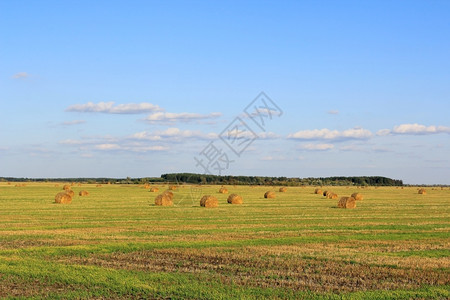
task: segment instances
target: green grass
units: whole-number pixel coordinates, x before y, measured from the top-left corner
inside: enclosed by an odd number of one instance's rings
[[[263,194],[272,187],[227,186],[229,192],[243,195],[244,205],[230,205],[226,203],[227,195],[217,193],[219,186],[206,186],[193,190],[188,186],[175,190],[174,207],[155,207],[153,201],[156,195],[141,187],[113,185],[72,187],[76,193],[83,188],[91,193],[88,197],[75,197],[70,205],[53,204],[54,195],[62,189],[51,184],[30,184],[23,188],[0,182],[0,297],[72,299],[89,298],[254,299],[383,299],[450,298],[450,190],[428,190],[426,195],[419,195],[415,188],[379,188],[361,189],[341,187],[325,187],[343,196],[358,191],[366,197],[352,210],[336,209],[337,201],[313,194],[314,187],[292,187],[285,193],[276,192],[277,199],[264,199]],[[202,194],[214,194],[219,200],[219,207],[214,209],[199,208],[199,199]],[[160,186],[161,191],[168,187]]]

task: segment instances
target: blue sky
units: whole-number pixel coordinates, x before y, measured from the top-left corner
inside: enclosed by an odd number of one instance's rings
[[[204,172],[193,157],[201,158],[210,143],[220,151],[223,165],[225,154],[229,161],[222,174],[296,177],[378,175],[401,179],[408,183],[450,184],[450,38],[450,1],[98,1],[1,1],[0,7],[0,176],[35,177],[140,177],[172,172]],[[259,128],[244,112],[244,108],[263,91],[283,111],[258,109],[255,113],[266,120],[265,128]],[[234,142],[249,146],[238,156],[219,137],[238,116],[251,131],[236,126]],[[211,162],[210,173],[217,173]]]

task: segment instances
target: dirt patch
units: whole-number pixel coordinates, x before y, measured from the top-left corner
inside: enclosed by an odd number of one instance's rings
[[[297,290],[309,290],[317,292],[349,292],[384,289],[388,290],[417,288],[423,285],[439,285],[450,284],[448,273],[429,269],[407,268],[394,268],[387,266],[378,266],[360,262],[356,262],[303,258],[292,256],[274,255],[269,251],[255,251],[250,247],[237,250],[217,251],[220,249],[161,249],[150,251],[141,251],[130,253],[118,253],[103,255],[97,255],[87,258],[80,258],[70,259],[71,263],[94,265],[110,268],[156,272],[180,272],[204,274],[228,284],[237,284],[246,286],[267,287],[275,288],[279,287]]]

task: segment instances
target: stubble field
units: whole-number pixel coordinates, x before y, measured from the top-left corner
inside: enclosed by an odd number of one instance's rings
[[[138,185],[86,185],[72,187],[76,194],[71,204],[54,204],[54,196],[63,189],[53,183],[28,183],[23,187],[0,182],[0,297],[49,298],[74,299],[84,298],[207,299],[295,299],[302,298],[333,299],[395,299],[450,298],[450,188],[427,188],[427,195],[419,195],[416,188],[374,187],[359,189],[355,187],[322,187],[344,197],[358,191],[364,195],[364,200],[358,201],[356,209],[337,209],[337,201],[313,193],[314,187],[288,187],[287,192],[278,192],[278,187],[227,186],[229,192],[241,195],[245,202],[241,205],[226,204],[227,194],[218,194],[219,186],[180,186],[174,193],[174,207],[153,206],[156,194]],[[198,205],[201,195],[210,194],[219,198],[219,208],[203,208]],[[276,199],[264,199],[263,195],[268,189],[276,192]],[[79,190],[89,190],[90,196],[78,197]],[[157,185],[163,192],[168,185]]]

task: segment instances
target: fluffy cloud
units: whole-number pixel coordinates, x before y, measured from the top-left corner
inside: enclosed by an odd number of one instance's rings
[[[145,102],[141,103],[131,103],[114,105],[114,102],[101,102],[97,103],[89,102],[85,104],[76,104],[68,107],[65,111],[72,112],[94,112],[98,113],[119,114],[137,114],[144,113],[161,111],[162,109],[157,105],[150,103]]]
[[[30,77],[30,75],[26,72],[20,72],[15,74],[11,77],[14,79],[24,79]]]
[[[209,119],[214,119],[219,117],[223,114],[215,112],[208,114],[188,113],[187,112],[177,113],[157,112],[149,115],[144,120],[152,123],[157,122],[186,122],[202,120]]]
[[[94,148],[98,150],[117,150],[121,149],[121,146],[117,144],[99,144],[94,146]]]
[[[130,136],[131,139],[144,140],[152,141],[167,140],[171,139],[174,140],[184,139],[188,138],[207,139],[207,140],[216,138],[219,136],[214,133],[205,133],[198,131],[184,130],[174,127],[162,131],[148,132],[145,131],[136,133]]]
[[[151,146],[143,144],[136,143],[134,144],[125,144],[121,145],[117,144],[99,144],[94,146],[95,151],[96,150],[107,151],[114,151],[119,150],[124,151],[139,152],[160,151],[164,151],[169,149],[168,147],[159,145],[155,145]]]
[[[407,135],[426,135],[444,133],[450,134],[450,127],[442,126],[433,126],[435,125],[428,126],[415,123],[413,124],[403,124],[395,126],[392,130],[387,129],[379,130],[376,134],[380,136],[384,136],[392,134]]]
[[[303,150],[316,151],[323,151],[330,150],[334,148],[334,145],[330,144],[306,144],[304,145],[300,145],[300,147],[299,148]]]
[[[324,128],[324,129],[305,130],[296,132],[287,136],[291,139],[312,140],[339,140],[360,139],[368,139],[372,137],[372,133],[368,130],[361,128],[356,128],[344,130],[345,131],[332,130]]]

